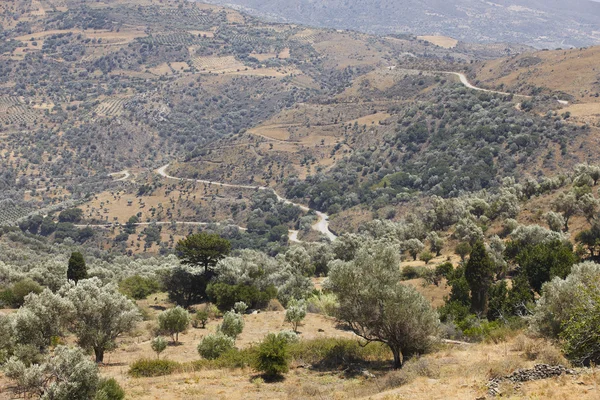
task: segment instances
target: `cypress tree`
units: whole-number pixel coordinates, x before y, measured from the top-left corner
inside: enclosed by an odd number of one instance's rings
[[[77,282],[82,279],[87,279],[88,276],[87,271],[87,267],[83,255],[79,252],[73,252],[70,257],[68,262],[67,279]]]
[[[487,312],[489,291],[494,279],[494,264],[488,254],[483,241],[479,241],[474,244],[468,261],[465,270],[465,277],[471,290],[471,308],[472,312],[485,315]]]

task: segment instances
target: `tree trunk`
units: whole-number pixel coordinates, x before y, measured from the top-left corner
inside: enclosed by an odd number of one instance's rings
[[[401,352],[399,348],[395,348],[390,346],[391,351],[392,350],[394,358],[393,369],[398,369],[402,368],[403,364],[403,358]]]
[[[94,348],[96,363],[103,363],[104,353],[104,349],[100,348]]]
[[[472,293],[472,302],[471,311],[476,314],[482,314],[482,315],[487,313],[487,289],[481,289]]]

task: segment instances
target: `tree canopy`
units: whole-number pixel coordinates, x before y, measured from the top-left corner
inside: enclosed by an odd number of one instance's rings
[[[338,296],[339,304],[337,317],[348,324],[355,333],[369,342],[375,341],[384,343],[390,347],[394,356],[394,368],[400,368],[406,358],[425,351],[429,346],[431,337],[437,333],[439,322],[438,316],[429,303],[414,287],[402,284],[397,252],[392,248],[382,245],[373,246],[365,246],[358,251],[355,259],[350,262],[336,261],[332,263],[327,287]]]
[[[217,262],[229,254],[231,247],[231,243],[217,234],[211,234],[203,232],[202,233],[192,234],[178,242],[176,248],[176,253],[183,263],[195,267],[204,267],[205,273],[210,268],[215,266]]]

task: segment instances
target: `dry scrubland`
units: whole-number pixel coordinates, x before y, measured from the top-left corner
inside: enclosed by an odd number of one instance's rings
[[[570,112],[577,121],[596,125],[600,120],[600,86],[596,69],[600,55],[600,48],[596,47],[560,50],[542,51],[488,61],[482,63],[472,71],[475,79],[483,84],[492,88],[506,88],[515,93],[529,93],[532,88],[538,88],[547,89],[561,93],[558,98],[571,103],[560,112]]]
[[[553,140],[540,140],[539,130],[515,139],[510,130],[489,134],[487,127],[470,124],[468,131],[476,137],[461,137],[453,143],[459,150],[482,139],[491,157],[479,159],[498,167],[511,164],[502,158],[508,151],[517,168],[490,178],[490,193],[503,176],[526,175],[553,176],[582,161],[596,162],[600,134],[592,125],[600,121],[597,74],[600,48],[529,53],[509,58],[479,61],[505,53],[507,46],[472,46],[441,36],[373,37],[365,34],[265,23],[236,11],[198,3],[181,5],[174,1],[132,0],[86,2],[86,6],[115,25],[114,29],[74,27],[66,29],[45,25],[50,16],[76,8],[76,1],[41,1],[0,3],[3,29],[9,30],[21,23],[32,27],[10,36],[22,44],[0,55],[0,61],[14,67],[15,74],[27,63],[31,75],[10,75],[0,85],[1,157],[10,189],[20,180],[14,198],[21,198],[34,208],[68,201],[76,193],[82,197],[83,225],[124,224],[137,213],[142,223],[160,222],[159,242],[173,244],[199,227],[193,224],[170,227],[169,222],[224,223],[247,227],[255,192],[159,178],[154,169],[169,162],[173,176],[250,185],[273,187],[284,196],[288,177],[302,180],[319,175],[336,183],[352,171],[363,193],[384,193],[390,176],[414,162],[411,173],[420,174],[415,164],[446,152],[430,153],[443,119],[457,121],[505,119],[520,129],[541,123],[549,110],[551,125],[563,128]],[[283,381],[267,382],[251,368],[225,369],[194,368],[190,363],[200,358],[195,348],[202,337],[216,330],[221,318],[213,318],[206,329],[190,328],[160,356],[184,364],[172,375],[153,378],[132,378],[128,367],[139,358],[154,358],[150,345],[159,311],[171,306],[160,293],[138,303],[148,316],[107,358],[100,374],[116,378],[131,399],[477,399],[486,397],[488,380],[537,363],[567,363],[551,344],[516,333],[477,344],[439,344],[432,353],[410,360],[401,371],[390,371],[391,355],[385,351],[360,362],[343,360],[334,367],[322,368],[297,359]],[[371,198],[331,213],[332,228],[337,232],[357,232],[362,224],[377,218],[401,221],[427,199],[429,187],[414,187],[393,192],[376,206]],[[546,399],[600,399],[598,370],[589,368],[579,374],[500,388],[507,398]],[[236,345],[245,350],[270,333],[290,328],[280,307],[273,310],[245,316],[246,326]],[[328,316],[309,314],[300,329],[302,341],[335,338],[356,340],[356,336]],[[553,101],[534,99],[534,111],[524,111],[524,101],[468,91],[455,77],[435,71],[465,71],[470,69],[473,84],[526,95],[540,91]],[[572,189],[563,187],[518,203],[522,207],[516,218],[520,223],[547,226],[544,216],[560,193]],[[448,260],[456,265],[454,225],[439,231],[445,242],[440,256],[429,262],[406,260],[399,266],[432,268]],[[143,247],[144,224],[127,233],[117,252],[155,254],[165,249],[155,242]],[[437,308],[451,291],[445,279],[435,286],[422,279],[406,280]],[[97,237],[86,245],[113,251],[121,227],[98,227]],[[48,82],[18,88],[15,82],[28,82],[42,70],[63,89],[50,92]],[[582,215],[570,219],[570,240],[589,226]],[[6,379],[0,377],[0,400],[15,398]],[[32,210],[14,207],[0,217],[12,221]],[[55,39],[68,38],[67,50],[43,48]],[[488,238],[503,229],[498,218],[486,225]],[[320,241],[318,232],[300,232],[303,241]],[[345,170],[336,169],[354,155],[360,160]],[[451,155],[465,164],[475,164],[468,154]],[[302,215],[284,223],[294,230]],[[457,172],[442,164],[439,175]],[[390,203],[403,196],[413,196],[409,202]],[[129,173],[109,178],[106,174],[124,170]],[[281,236],[270,243],[275,247],[284,244]],[[314,279],[315,287],[322,288],[323,279]],[[415,136],[400,137],[415,127]],[[434,185],[439,176],[424,177]],[[484,173],[476,171],[469,177],[474,180]],[[306,203],[315,199],[306,197],[294,201]],[[475,145],[465,152],[479,153]],[[19,9],[16,19],[7,15]],[[117,13],[106,10],[123,6]],[[452,113],[455,106],[465,112]]]
[[[200,359],[195,348],[202,337],[214,331],[221,319],[211,319],[205,329],[191,327],[179,337],[179,345],[170,344],[160,357],[184,364],[179,371],[167,376],[148,378],[133,378],[128,374],[129,366],[139,358],[154,358],[155,354],[150,347],[151,330],[156,327],[155,318],[162,309],[169,306],[165,301],[165,295],[159,294],[137,302],[147,313],[149,320],[139,323],[133,334],[121,338],[118,350],[107,354],[105,364],[100,366],[101,376],[115,378],[127,392],[127,399],[274,399],[376,399],[384,400],[419,399],[469,399],[492,398],[487,395],[487,384],[490,379],[507,375],[520,368],[532,368],[536,363],[567,364],[558,351],[550,343],[518,333],[495,342],[472,344],[438,344],[432,353],[411,360],[399,371],[390,370],[391,355],[384,353],[379,360],[354,364],[344,364],[338,368],[318,368],[296,361],[283,381],[265,382],[262,377],[250,368],[220,369],[197,369],[185,364]],[[593,368],[578,370],[578,375],[566,376],[518,384],[503,383],[500,387],[502,398],[523,399],[597,399],[600,395],[600,370]],[[257,343],[268,333],[289,329],[289,324],[284,323],[284,311],[265,311],[245,316],[245,327],[235,346],[242,349]],[[357,340],[354,334],[340,328],[333,319],[316,314],[309,314],[299,329],[301,339],[343,338]],[[0,377],[0,399],[15,399],[10,390],[10,383]],[[353,373],[346,369],[353,366],[359,372]],[[361,370],[369,371],[367,377]]]

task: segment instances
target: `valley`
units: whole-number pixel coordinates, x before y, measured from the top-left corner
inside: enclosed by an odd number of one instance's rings
[[[580,0],[566,7],[564,2],[406,2],[399,17],[397,2],[232,1],[140,0],[9,0],[0,4],[0,399],[33,398],[61,400],[186,399],[419,399],[508,398],[588,399],[598,398],[600,347],[593,327],[600,319],[600,154],[599,48],[595,17],[600,5]]]

